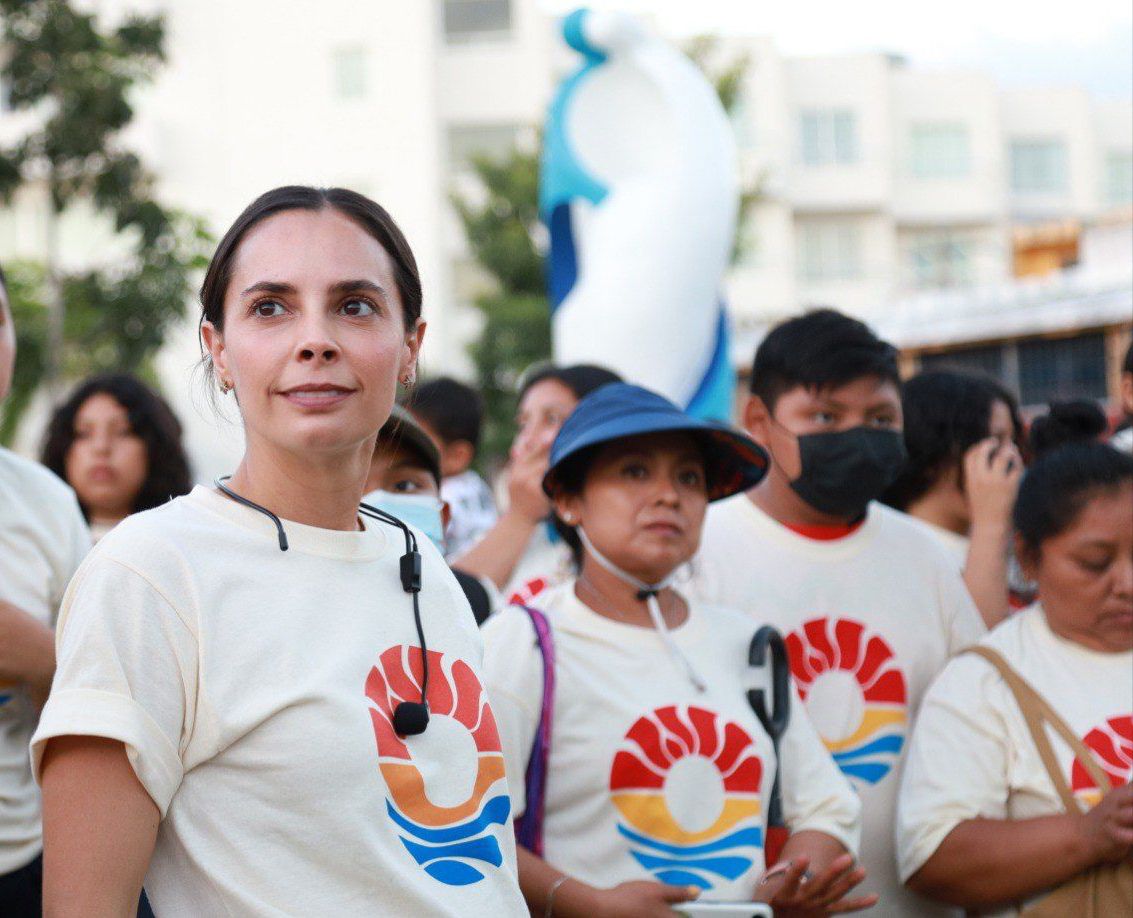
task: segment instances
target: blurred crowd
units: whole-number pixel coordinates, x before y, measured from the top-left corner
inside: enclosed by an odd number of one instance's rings
[[[1055,402],[1025,423],[1015,396],[994,379],[955,369],[899,375],[896,350],[861,322],[834,309],[817,309],[779,323],[758,346],[735,425],[695,419],[661,396],[598,366],[535,365],[518,383],[515,434],[504,469],[490,476],[479,446],[484,407],[476,388],[449,376],[414,379],[423,327],[413,254],[384,210],[358,195],[310,192],[254,203],[221,243],[202,292],[208,367],[223,394],[237,398],[248,448],[228,484],[194,485],[178,419],[155,388],[129,374],[100,375],[79,383],[49,419],[38,464],[0,448],[0,914],[224,914],[458,914],[665,915],[713,901],[765,902],[779,915],[1111,914],[1133,901],[1133,346],[1123,359],[1119,426],[1092,400]],[[12,318],[0,274],[0,400],[15,360]],[[412,726],[400,706],[421,701],[423,722]]]

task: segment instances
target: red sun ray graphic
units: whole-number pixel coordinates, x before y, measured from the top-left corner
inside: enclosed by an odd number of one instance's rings
[[[1109,718],[1102,726],[1090,730],[1083,738],[1083,743],[1092,753],[1109,780],[1111,787],[1117,787],[1133,779],[1133,714]],[[1087,770],[1079,761],[1075,760],[1071,769],[1071,788],[1076,793],[1082,793],[1091,798],[1091,806],[1100,799],[1099,789]]]

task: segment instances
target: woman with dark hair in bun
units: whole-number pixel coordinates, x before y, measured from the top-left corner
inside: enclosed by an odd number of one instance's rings
[[[75,490],[96,542],[127,515],[152,508],[192,490],[188,461],[181,443],[181,425],[166,402],[147,385],[129,374],[108,374],[92,377],[79,385],[54,414],[48,426],[41,461]]]
[[[414,257],[402,232],[382,206],[350,190],[284,187],[262,195],[239,216],[218,246],[203,282],[201,330],[209,370],[224,394],[234,393],[243,424],[246,450],[232,476],[123,521],[97,545],[72,582],[60,613],[57,674],[31,748],[44,799],[45,910],[54,916],[127,915],[143,885],[158,915],[522,915],[503,761],[492,711],[480,682],[481,643],[475,622],[442,557],[423,532],[361,503],[379,430],[391,413],[397,387],[411,385],[424,332],[421,286]]]
[[[1099,442],[1076,442],[1042,453],[1023,479],[1014,511],[1018,557],[1039,588],[1040,601],[1002,623],[972,649],[953,658],[923,702],[903,776],[897,826],[901,878],[918,892],[983,915],[1127,915],[1133,913],[1133,599],[1133,458]]]

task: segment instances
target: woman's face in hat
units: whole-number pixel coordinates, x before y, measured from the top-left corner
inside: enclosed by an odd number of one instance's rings
[[[555,502],[558,515],[573,525],[580,525],[596,548],[616,565],[647,582],[657,582],[694,555],[698,547],[707,504],[707,488],[703,456],[694,439],[683,433],[660,433],[627,438],[603,446],[591,462],[579,493],[563,495]]]

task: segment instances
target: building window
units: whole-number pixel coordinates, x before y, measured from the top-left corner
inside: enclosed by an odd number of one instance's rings
[[[1133,151],[1125,150],[1111,150],[1106,154],[1104,199],[1106,204],[1113,205],[1120,205],[1133,203]]]
[[[341,99],[359,99],[365,97],[367,90],[367,50],[359,45],[336,48],[333,53],[333,77],[335,94]]]
[[[1012,189],[1019,193],[1053,193],[1066,191],[1068,186],[1067,153],[1065,144],[1061,140],[1037,139],[1012,141],[1010,149]]]
[[[945,233],[928,235],[915,239],[909,247],[909,266],[912,283],[915,287],[939,289],[970,285],[973,281],[973,256],[971,240]]]
[[[962,124],[915,124],[910,127],[911,172],[916,178],[935,179],[962,178],[971,172],[968,129]]]
[[[1072,338],[1027,340],[1018,342],[1019,383],[1020,402],[1025,405],[1046,404],[1053,400],[1080,399],[1103,399],[1107,396],[1105,337],[1099,332]]]
[[[855,225],[847,222],[820,221],[808,221],[799,224],[798,247],[798,261],[800,278],[809,281],[828,281],[857,279],[861,274],[860,238]]]
[[[851,110],[839,109],[825,110],[807,110],[800,113],[801,160],[807,166],[846,165],[856,163],[859,157],[855,114]]]
[[[455,173],[471,171],[475,158],[485,158],[495,161],[503,160],[516,149],[521,129],[515,125],[458,125],[448,128],[448,150],[450,170]]]
[[[987,376],[999,381],[1012,390],[1016,388],[1014,380],[1006,378],[1005,355],[1005,346],[996,344],[962,348],[942,353],[923,355],[920,360],[920,371],[948,370]]]
[[[463,41],[488,36],[498,37],[507,34],[511,27],[511,0],[444,0],[444,26],[445,36],[448,41]]]

